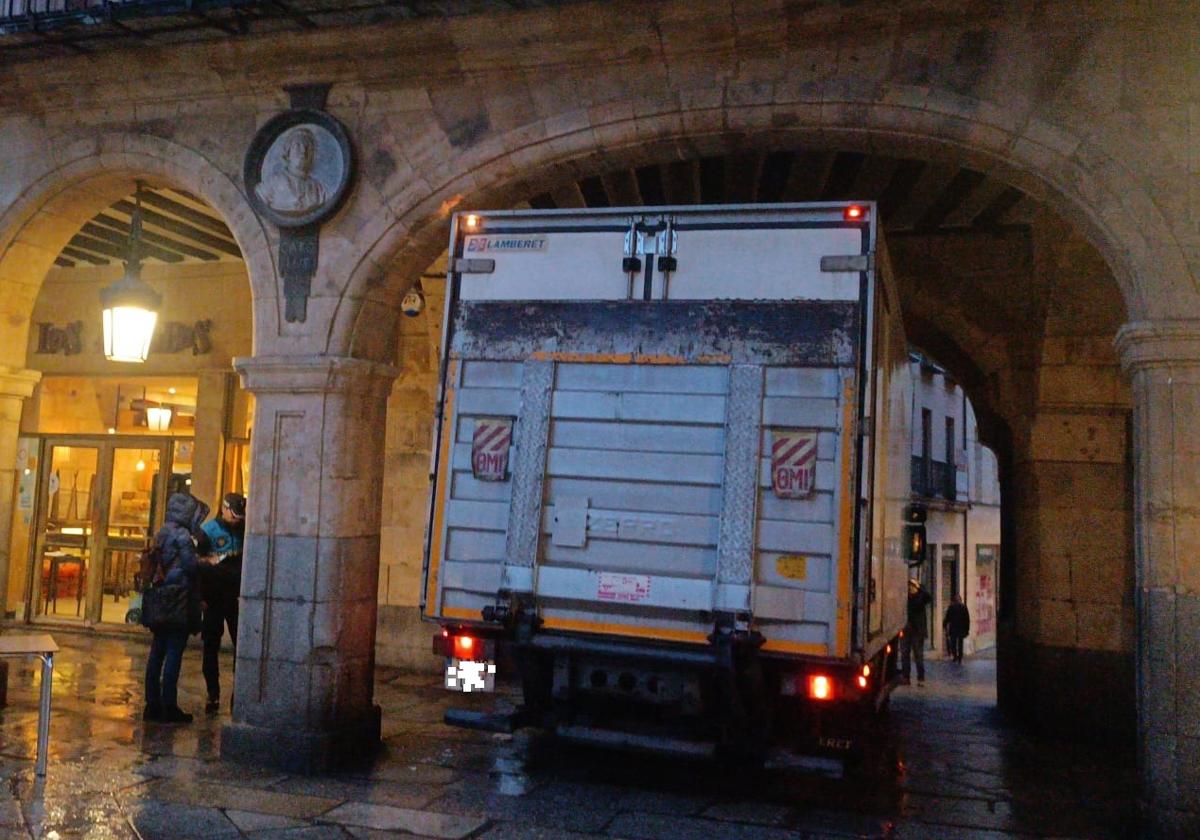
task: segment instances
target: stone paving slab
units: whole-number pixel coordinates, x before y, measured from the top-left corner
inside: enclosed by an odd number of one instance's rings
[[[274,830],[307,827],[308,823],[302,820],[276,815],[226,809],[225,814],[240,831],[247,833],[264,831],[269,829]]]
[[[286,793],[207,782],[182,782],[174,780],[164,780],[153,784],[145,795],[152,799],[183,804],[204,805],[220,808],[283,816],[305,820],[310,820],[331,810],[340,803],[342,799]]]
[[[406,784],[370,779],[351,780],[339,778],[308,778],[300,777],[286,779],[273,785],[270,790],[290,794],[324,798],[337,801],[351,800],[407,808],[421,808],[440,795],[445,786],[435,785]]]
[[[174,837],[183,840],[211,838],[239,837],[240,833],[235,824],[217,808],[188,805],[169,802],[145,801],[136,808],[131,816],[133,824],[144,840],[167,840]]]
[[[742,822],[755,825],[774,826],[782,826],[792,813],[792,809],[783,806],[749,802],[735,802],[714,805],[705,810],[700,816],[713,820],[732,822]]]
[[[826,778],[792,770],[765,771],[584,749],[527,731],[511,736],[447,728],[439,722],[448,705],[463,706],[463,698],[440,690],[436,677],[393,677],[375,687],[389,737],[372,767],[308,778],[223,763],[219,758],[220,728],[229,714],[199,715],[192,726],[158,726],[140,721],[141,670],[147,648],[138,642],[55,634],[64,648],[57,660],[49,779],[37,781],[32,773],[38,675],[31,669],[10,673],[10,707],[0,710],[0,795],[9,790],[11,799],[0,801],[0,838],[119,840],[178,840],[192,837],[321,840],[362,840],[422,836],[479,840],[622,838],[626,840],[773,840],[889,837],[941,840],[1012,840],[1026,837],[1115,838],[1132,836],[1134,771],[1100,750],[1043,742],[1009,730],[997,716],[990,688],[995,663],[971,663],[962,669],[931,662],[929,686],[901,690],[893,699],[886,761],[865,776]],[[181,685],[181,705],[194,711],[204,703],[198,650],[187,651]],[[497,698],[472,697],[467,703],[481,706]]]
[[[349,802],[322,816],[324,820],[346,825],[392,831],[399,831],[446,840],[462,840],[484,826],[488,820],[484,818],[465,817],[428,811],[420,811],[359,802]]]
[[[695,818],[685,818],[654,814],[635,814],[620,814],[609,826],[607,833],[637,840],[711,840],[718,837],[724,840],[804,840],[809,834],[800,831]]]

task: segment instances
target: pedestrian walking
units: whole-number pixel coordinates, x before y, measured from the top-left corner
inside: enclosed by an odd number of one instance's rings
[[[200,569],[200,584],[204,607],[202,635],[203,653],[202,667],[207,693],[206,712],[216,712],[220,706],[220,682],[219,653],[226,626],[236,653],[243,540],[244,536],[246,501],[245,497],[236,493],[229,493],[224,496],[217,514],[203,525],[202,549],[206,558]]]
[[[918,681],[918,685],[925,685],[924,650],[928,633],[928,622],[926,610],[932,599],[929,594],[916,579],[910,579],[907,606],[907,623],[904,629],[901,647],[903,680],[907,684],[911,682],[911,660],[915,658]]]
[[[962,602],[960,597],[957,593],[952,596],[952,603],[947,607],[942,624],[948,642],[949,652],[955,662],[961,663],[963,656],[963,643],[970,630],[970,617],[968,608]]]
[[[155,537],[153,549],[157,567],[155,577],[162,576],[159,585],[183,596],[180,605],[189,604],[196,584],[198,559],[195,540],[209,507],[188,493],[174,493],[168,500],[163,524]],[[171,723],[190,723],[194,717],[178,708],[177,689],[183,653],[190,633],[200,630],[190,626],[190,608],[187,616],[164,625],[147,616],[153,636],[146,667],[144,688],[145,702],[143,720]]]

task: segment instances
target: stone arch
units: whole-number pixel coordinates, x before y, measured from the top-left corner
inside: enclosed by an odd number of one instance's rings
[[[245,261],[253,304],[253,335],[256,354],[265,338],[279,332],[279,315],[274,267],[266,231],[251,210],[235,181],[204,156],[191,149],[149,134],[103,134],[58,146],[53,141],[47,146],[61,149],[39,167],[15,190],[17,196],[0,215],[0,337],[0,363],[14,368],[23,366],[31,312],[41,284],[61,249],[92,215],[129,194],[134,178],[158,178],[196,194],[218,211],[232,232]]]
[[[692,157],[702,148],[747,151],[800,146],[872,150],[933,160],[947,158],[983,167],[1041,200],[1079,228],[1110,266],[1132,320],[1200,313],[1200,306],[1176,216],[1161,208],[1150,191],[1151,178],[1132,171],[1105,148],[1060,124],[1053,124],[992,102],[906,85],[887,85],[858,99],[839,86],[795,101],[738,102],[727,93],[724,104],[714,107],[629,109],[627,115],[601,125],[591,124],[585,111],[563,114],[480,143],[484,151],[463,153],[457,167],[446,163],[438,171],[451,173],[440,185],[429,178],[387,203],[395,211],[363,234],[374,238],[363,246],[331,325],[329,352],[373,358],[388,342],[365,340],[361,322],[377,334],[381,316],[391,317],[402,288],[391,288],[388,278],[411,276],[428,264],[444,245],[444,221],[455,207],[501,205],[518,184],[535,178],[546,184],[582,171]]]

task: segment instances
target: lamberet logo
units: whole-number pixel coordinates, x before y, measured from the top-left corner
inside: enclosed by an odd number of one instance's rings
[[[466,252],[472,253],[495,252],[499,251],[510,252],[520,252],[545,251],[547,246],[547,238],[543,236],[473,236],[466,239]]]

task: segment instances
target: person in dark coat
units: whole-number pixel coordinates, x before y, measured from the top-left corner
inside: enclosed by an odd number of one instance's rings
[[[198,559],[195,539],[208,512],[208,506],[188,493],[174,493],[168,500],[163,524],[155,538],[164,575],[163,584],[184,584],[189,587],[196,586]],[[154,630],[145,673],[145,706],[142,720],[172,723],[190,723],[194,717],[178,708],[177,688],[183,654],[189,633],[188,629]]]
[[[970,629],[970,618],[968,608],[962,602],[960,597],[957,593],[952,596],[952,603],[948,606],[943,619],[943,627],[949,646],[949,652],[955,662],[961,663],[963,655],[963,642]]]
[[[220,707],[219,652],[226,625],[236,652],[243,539],[244,535],[246,503],[245,497],[236,493],[228,493],[224,497],[217,515],[202,526],[205,539],[201,541],[201,549],[208,561],[200,566],[200,582],[204,608],[202,635],[203,645],[203,670],[207,691],[206,712],[216,712]]]
[[[903,680],[908,684],[911,680],[911,660],[915,658],[919,686],[925,682],[924,650],[928,634],[928,623],[926,609],[933,599],[916,579],[910,579],[907,606],[907,622],[901,644]]]

